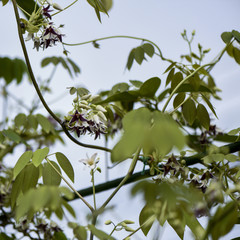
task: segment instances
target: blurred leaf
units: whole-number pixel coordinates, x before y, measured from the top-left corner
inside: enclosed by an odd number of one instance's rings
[[[205,92],[212,93],[212,92],[208,87],[201,85],[199,86],[197,90],[195,89],[194,88],[191,84],[182,84],[176,91],[176,93],[183,92]]]
[[[140,88],[143,83],[142,81],[136,80],[130,80],[129,80],[131,84],[132,82],[132,85],[138,88]]]
[[[79,240],[87,240],[87,232],[85,228],[85,227],[77,225],[77,226],[73,228],[73,232],[75,237]]]
[[[211,234],[213,240],[217,240],[222,236],[226,235],[233,227],[237,222],[238,218],[238,211],[237,206],[235,202],[230,202],[223,207],[219,207],[214,215],[210,220],[208,224],[207,231],[207,232]]]
[[[9,0],[1,0],[2,2],[2,4],[3,6],[7,4]],[[11,238],[10,237],[10,239],[11,239]]]
[[[211,110],[212,112],[216,117],[218,120],[218,118],[215,111],[213,106],[206,96],[202,93],[201,94],[202,96],[204,101],[206,102],[208,106]]]
[[[6,57],[2,58],[0,56],[0,67],[1,65],[0,72],[0,78],[3,78],[8,86],[8,84],[9,84],[15,79],[18,85],[22,80],[24,75],[28,73],[27,70],[25,63],[22,59],[14,58],[16,59],[11,59]]]
[[[208,112],[205,107],[204,105],[200,104],[198,104],[197,111],[197,117],[199,120],[201,125],[207,130],[209,130],[210,122],[210,118]]]
[[[35,187],[38,181],[39,175],[39,168],[35,167],[33,164],[29,164],[22,170],[24,175],[24,178],[22,184],[22,192],[24,193],[28,191],[30,189]]]
[[[225,44],[226,43],[227,44],[231,42],[231,40],[233,37],[233,36],[232,32],[223,32],[221,35],[221,37]]]
[[[240,32],[239,32],[235,30],[234,31],[233,29],[232,34],[234,37],[238,42],[239,44],[240,42]]]
[[[33,154],[33,156],[32,161],[35,167],[38,167],[42,162],[48,154],[49,153],[49,149],[48,147],[44,147],[46,148],[36,150]]]
[[[153,45],[149,43],[146,43],[141,46],[146,54],[150,57],[152,57],[153,56],[155,51]]]
[[[53,236],[52,240],[68,240],[66,236],[63,232],[59,231],[61,232],[55,232]]]
[[[161,83],[161,81],[158,77],[154,77],[149,79],[143,83],[139,90],[139,94],[144,97],[148,97],[150,98],[154,97],[155,94],[159,87]]]
[[[21,171],[29,162],[32,157],[32,153],[33,155],[32,151],[27,151],[25,152],[21,155],[13,169],[13,178],[15,179],[17,176]]]
[[[128,57],[127,64],[126,66],[128,70],[130,70],[132,66],[134,59],[135,48],[133,49],[132,49]]]
[[[76,76],[77,76],[78,73],[80,73],[80,69],[78,65],[72,60],[69,58],[67,58],[67,60],[71,66]]]
[[[38,114],[37,113],[36,118],[38,122],[41,126],[43,130],[47,133],[50,133],[48,132],[53,131],[53,127],[49,120],[44,116],[40,114]]]
[[[235,60],[239,65],[240,63],[240,50],[238,48],[234,47],[233,48],[233,56]]]
[[[191,126],[193,123],[195,119],[197,114],[197,111],[194,101],[191,99],[187,100],[182,106],[182,112],[185,119],[189,124]]]
[[[43,183],[46,185],[54,185],[58,186],[59,185],[61,181],[61,177],[59,175],[48,162],[43,165],[43,173],[42,171]],[[53,166],[57,169],[60,174],[61,174],[61,171],[59,167],[56,162],[50,161]]]
[[[6,129],[8,130],[3,130],[2,132],[5,137],[10,138],[8,139],[17,143],[21,142],[22,139],[21,138],[16,132],[10,129]]]
[[[144,235],[147,236],[147,235],[151,228],[155,220],[155,218],[153,218],[154,214],[154,212],[152,208],[150,207],[152,206],[145,205],[143,209],[141,211],[139,217],[139,225],[142,226],[141,229]],[[153,219],[146,224],[143,224],[150,219],[151,218]]]
[[[137,62],[137,63],[141,65],[141,64],[144,59],[144,51],[142,47],[141,46],[136,48],[135,47],[134,56],[134,57]]]
[[[36,116],[34,115],[29,115],[27,116],[28,122],[30,126],[31,127],[36,130],[38,126],[38,122]]]
[[[94,225],[88,225],[89,230],[93,233],[94,237],[95,236],[100,240],[115,240],[115,238],[114,238],[101,230],[97,229]]]
[[[16,126],[17,127],[26,126],[27,120],[27,118],[25,114],[24,113],[20,113],[15,117],[14,122]]]
[[[64,201],[62,202],[64,207],[65,207],[68,212],[72,215],[72,217],[76,218],[76,214],[74,210],[70,204],[66,201],[62,200]]]
[[[74,183],[74,171],[72,166],[70,162],[66,156],[62,153],[61,152],[57,152],[56,155],[57,160],[62,169],[73,183]]]
[[[135,101],[137,98],[138,97],[131,94],[128,92],[120,92],[122,93],[117,93],[100,102],[97,103],[100,104],[107,103],[111,102],[122,101],[126,102]]]

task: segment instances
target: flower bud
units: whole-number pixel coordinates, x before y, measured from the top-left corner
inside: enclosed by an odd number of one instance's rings
[[[104,224],[107,225],[109,225],[113,222],[111,220],[107,220],[107,222],[106,220]]]
[[[97,105],[96,108],[96,110],[103,112],[107,112],[107,110],[103,107],[101,105]]]
[[[52,5],[54,9],[62,11],[63,9],[59,4],[55,3],[52,4]]]

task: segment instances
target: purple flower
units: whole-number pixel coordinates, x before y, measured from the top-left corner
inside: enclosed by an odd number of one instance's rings
[[[42,12],[42,14],[46,17],[50,19],[52,19],[51,15],[48,13],[53,11],[54,10],[49,10],[50,6],[49,4],[47,7],[43,7]]]

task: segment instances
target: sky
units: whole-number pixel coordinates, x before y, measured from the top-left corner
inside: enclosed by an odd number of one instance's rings
[[[188,51],[187,45],[182,39],[181,34],[185,28],[189,34],[195,29],[196,33],[193,49],[197,50],[197,44],[201,43],[204,49],[212,48],[205,62],[210,61],[224,48],[224,44],[220,37],[222,32],[234,29],[239,30],[239,16],[240,0],[203,0],[199,1],[189,0],[120,0],[113,0],[113,7],[109,13],[109,17],[102,15],[102,24],[98,21],[94,11],[85,1],[79,1],[71,8],[62,13],[55,16],[53,20],[56,25],[64,24],[62,31],[65,36],[63,41],[67,43],[78,43],[103,37],[117,35],[126,35],[146,38],[156,43],[160,48],[165,56],[174,60],[179,60],[179,56]],[[132,48],[140,45],[141,41],[126,39],[113,39],[99,42],[101,49],[95,49],[92,44],[74,47],[66,47],[70,53],[69,57],[79,64],[82,73],[76,78],[72,80],[63,69],[59,68],[52,82],[53,93],[45,96],[48,102],[61,95],[61,100],[51,105],[54,111],[67,112],[71,110],[72,98],[68,93],[67,87],[76,86],[85,86],[94,94],[101,90],[107,90],[117,83],[132,80],[139,80],[144,81],[157,75],[164,82],[166,77],[163,73],[168,65],[155,57],[146,61],[140,66],[136,62],[130,72],[125,69],[128,55]],[[240,67],[229,56],[224,56],[221,61],[212,72],[217,85],[222,91],[220,95],[223,101],[215,101],[214,105],[219,119],[215,122],[222,130],[227,131],[239,127],[239,114],[238,107],[240,102],[239,91],[239,85]],[[17,34],[16,24],[11,3],[4,7],[0,7],[1,36],[0,43],[0,56],[17,57],[23,57]],[[138,223],[137,214],[143,205],[140,197],[132,199],[129,193],[132,186],[125,186],[116,196],[112,203],[116,208],[113,213],[107,213],[103,216],[104,220],[111,217],[117,221],[130,218]],[[74,146],[67,139],[67,145],[64,147],[58,143],[52,151],[60,148],[73,162],[76,173],[80,172],[76,178],[76,189],[83,188],[89,186],[90,180],[89,171],[77,161],[85,157],[87,152],[91,156],[95,151]],[[52,68],[48,67],[41,69],[40,64],[42,58],[55,55],[63,57],[61,45],[38,52],[32,49],[32,42],[27,42],[28,49],[34,72],[39,79],[46,79],[49,75]],[[22,87],[11,84],[9,90],[16,94],[28,104],[35,96],[33,88],[26,80]],[[110,180],[122,176],[126,173],[130,163],[126,161],[113,169],[109,174]],[[169,226],[165,226],[159,239],[176,239],[176,235]],[[73,205],[80,210],[78,214],[79,219],[84,223],[87,212],[80,201],[74,201]],[[97,198],[100,204],[112,191],[107,191],[101,194],[97,194]],[[8,158],[13,163],[21,153],[21,148]],[[96,176],[98,183],[105,181],[105,173]],[[239,231],[235,230],[233,234],[222,239],[239,236]],[[83,138],[83,141],[91,144],[96,143],[90,138]],[[60,5],[66,7],[66,0],[55,1]],[[139,233],[133,239],[144,239],[143,235]],[[102,152],[98,152],[100,158],[105,159]],[[98,140],[96,144],[104,144],[103,140]],[[184,239],[191,239],[189,232]],[[45,110],[41,107],[40,112],[46,114]],[[117,141],[109,143],[110,148]],[[104,161],[99,164],[104,169]],[[119,238],[127,236],[120,233]],[[0,108],[2,108],[2,99],[0,99]],[[108,227],[101,226],[110,231]],[[163,83],[160,90],[164,89]],[[138,169],[143,168],[139,164]]]

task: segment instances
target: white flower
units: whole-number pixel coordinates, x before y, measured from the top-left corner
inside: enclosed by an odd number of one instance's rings
[[[96,165],[99,161],[99,158],[95,158],[97,157],[97,153],[95,153],[89,158],[88,154],[85,155],[87,155],[87,159],[83,159],[79,160],[81,162],[86,165],[92,169],[95,169]]]

